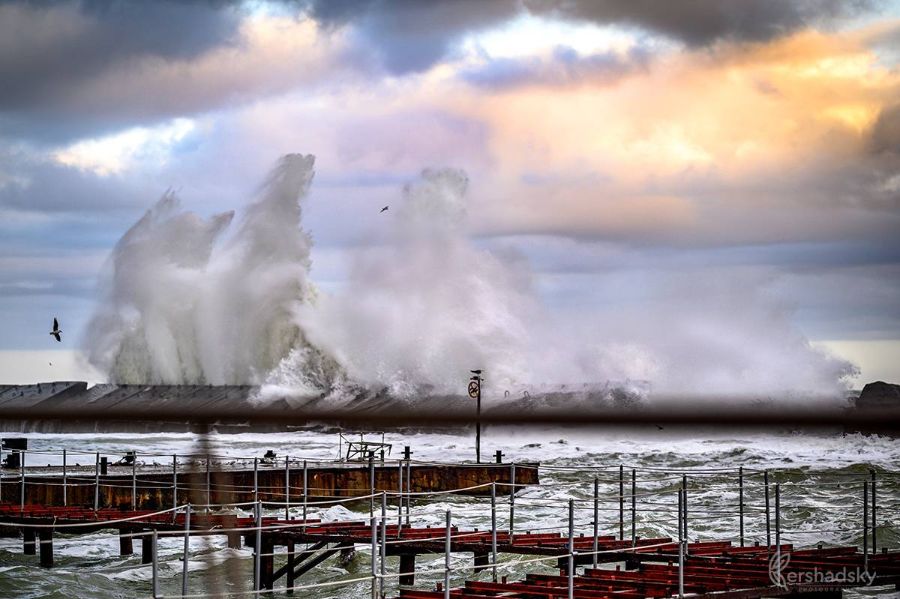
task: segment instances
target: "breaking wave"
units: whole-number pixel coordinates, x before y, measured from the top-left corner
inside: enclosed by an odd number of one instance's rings
[[[101,300],[89,325],[86,343],[90,361],[117,383],[261,384],[264,395],[352,397],[377,392],[397,397],[460,392],[472,368],[485,368],[487,394],[520,397],[573,383],[588,383],[608,394],[615,388],[676,393],[719,393],[791,396],[840,395],[853,366],[811,347],[775,301],[761,295],[752,281],[704,282],[704,293],[680,293],[664,284],[666,308],[645,312],[559,314],[539,299],[527,261],[514,251],[490,252],[466,235],[468,177],[456,169],[428,169],[403,189],[401,201],[387,216],[388,240],[374,245],[352,262],[344,289],[331,295],[319,294],[310,279],[312,239],[302,226],[302,211],[314,174],[314,157],[293,154],[282,158],[241,217],[228,212],[205,219],[182,209],[176,195],[167,192],[116,244],[100,283]]]

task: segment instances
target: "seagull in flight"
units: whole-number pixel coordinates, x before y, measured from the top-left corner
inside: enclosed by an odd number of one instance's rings
[[[389,207],[390,206],[385,206],[380,210],[380,214],[381,213],[388,211]]]
[[[53,322],[53,330],[49,334],[55,338],[59,342],[61,342],[61,338],[60,335],[62,331],[59,327],[58,321],[56,317],[54,317]]]

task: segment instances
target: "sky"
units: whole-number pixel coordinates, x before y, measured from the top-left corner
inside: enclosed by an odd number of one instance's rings
[[[312,278],[325,294],[345,287],[354,258],[379,244],[381,224],[374,216],[426,168],[451,167],[464,170],[470,180],[467,234],[480,247],[527,262],[535,291],[552,311],[574,315],[642,309],[657,313],[691,303],[692,294],[721,296],[717,306],[739,318],[748,296],[759,297],[812,344],[858,365],[857,384],[878,378],[900,382],[900,8],[897,1],[771,0],[657,2],[649,0],[284,1],[168,0],[146,1],[0,2],[0,382],[101,377],[76,359],[97,299],[97,278],[118,238],[168,190],[175,191],[187,208],[205,216],[246,205],[277,157],[293,151],[316,155],[316,174],[303,221],[314,239]],[[59,345],[47,333],[52,316],[59,316],[65,333]]]

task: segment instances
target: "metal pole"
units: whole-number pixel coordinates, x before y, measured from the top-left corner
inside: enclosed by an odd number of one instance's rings
[[[593,514],[593,548],[592,567],[596,569],[598,565],[598,546],[599,542],[598,538],[599,534],[599,481],[596,476],[594,479],[594,491]]]
[[[867,571],[868,561],[868,481],[864,480],[863,483],[863,542],[864,564],[864,570]]]
[[[620,464],[619,471],[619,539],[624,541],[624,466]]]
[[[183,553],[182,582],[182,588],[181,593],[183,596],[188,594],[188,564],[189,556],[190,524],[191,505],[188,502],[185,506],[185,519],[184,530]]]
[[[636,470],[632,468],[631,475],[631,537],[632,547],[636,547]]]
[[[574,541],[574,500],[569,498],[568,513],[568,567],[567,571],[568,581],[568,599],[574,599],[574,574],[575,564]]]
[[[402,515],[403,515],[403,474],[403,464],[402,460],[398,460],[398,485],[399,489],[397,509],[398,507],[398,538],[400,535],[403,523]]]
[[[781,534],[780,525],[780,484],[776,482],[775,487],[775,533],[777,573],[779,581],[781,578],[781,543],[780,532]]]
[[[871,472],[871,521],[872,553],[873,557],[877,553],[876,532],[876,512],[877,508],[876,493],[876,473],[874,469]]]
[[[305,524],[307,517],[308,487],[308,471],[307,462],[305,459],[303,462],[303,507],[302,516]]]
[[[768,471],[764,470],[765,501],[766,536],[767,547],[771,549],[771,531],[770,504],[769,481]]]
[[[509,501],[510,505],[509,516],[509,528],[510,542],[512,545],[514,531],[515,511],[515,483],[516,479],[515,470],[515,463],[510,464],[510,497]]]
[[[385,583],[386,567],[386,545],[387,541],[386,537],[387,521],[387,499],[386,492],[382,491],[381,506],[381,535],[380,554],[379,558],[380,564],[379,592],[381,598],[385,598],[385,591],[384,587]]]
[[[173,454],[173,508],[177,508],[178,503],[177,502],[178,497],[177,495],[178,491],[177,468],[177,454]]]
[[[289,510],[290,504],[290,473],[289,456],[285,456],[285,520],[290,520]]]
[[[678,572],[679,594],[679,598],[683,598],[684,594],[684,540],[682,524],[682,519],[684,500],[684,492],[682,488],[678,492],[678,510],[679,554],[679,567]]]
[[[493,582],[497,583],[497,525],[496,502],[496,482],[491,483],[491,528],[492,534],[491,538],[492,556],[492,578]]]
[[[688,503],[687,480],[686,474],[682,474],[683,504],[683,521],[684,533],[685,555],[689,555],[689,549],[688,544],[689,544],[688,521]]]
[[[21,479],[20,492],[20,507],[24,512],[25,498],[26,476],[25,470],[26,462],[26,451],[20,451],[20,475]]]
[[[132,510],[137,510],[137,495],[136,472],[136,454],[131,464],[132,474]]]
[[[450,561],[451,549],[451,510],[446,510],[446,526],[445,549],[445,563],[444,586],[444,599],[450,599],[450,577],[451,565]]]
[[[212,503],[211,498],[211,459],[209,453],[206,456],[206,510],[210,512]]]
[[[253,485],[254,501],[259,502],[258,474],[258,458],[254,457],[253,465],[254,469],[253,476]]]
[[[377,541],[378,536],[377,523],[373,517],[370,524],[371,528],[371,575],[372,579],[371,590],[371,595],[372,599],[377,599],[378,596],[377,591],[377,558],[378,554]]]
[[[94,507],[94,511],[98,511],[99,505],[99,452],[95,452],[95,480]]]
[[[739,469],[739,524],[740,546],[745,547],[744,530],[744,487],[743,468],[742,465]]]
[[[369,496],[370,510],[370,519],[374,519],[374,505],[375,483],[374,456],[374,452],[369,451],[369,468],[370,490]]]
[[[254,586],[253,590],[257,591],[261,590],[261,558],[262,522],[262,506],[261,501],[256,501],[256,514],[255,523],[256,529],[255,533],[254,554]]]
[[[158,564],[158,534],[156,529],[153,529],[151,539],[152,571],[152,596],[155,598],[159,596]]]
[[[481,377],[476,375],[478,380],[477,403],[476,432],[476,462],[480,464],[481,462],[480,455],[481,457]]]
[[[63,466],[62,470],[63,484],[62,495],[63,493],[63,505],[67,507],[67,453],[66,449],[63,449]]]
[[[407,470],[406,483],[407,487],[406,508],[406,526],[409,527],[410,525],[410,517],[412,493],[411,459],[407,459]]]

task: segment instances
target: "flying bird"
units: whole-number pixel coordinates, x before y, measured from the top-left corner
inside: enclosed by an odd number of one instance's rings
[[[380,213],[382,213],[389,210],[389,206],[384,206],[380,211]]]
[[[49,334],[55,338],[59,342],[61,342],[61,338],[60,335],[62,331],[59,327],[58,321],[56,317],[54,317],[53,322],[53,330]]]

